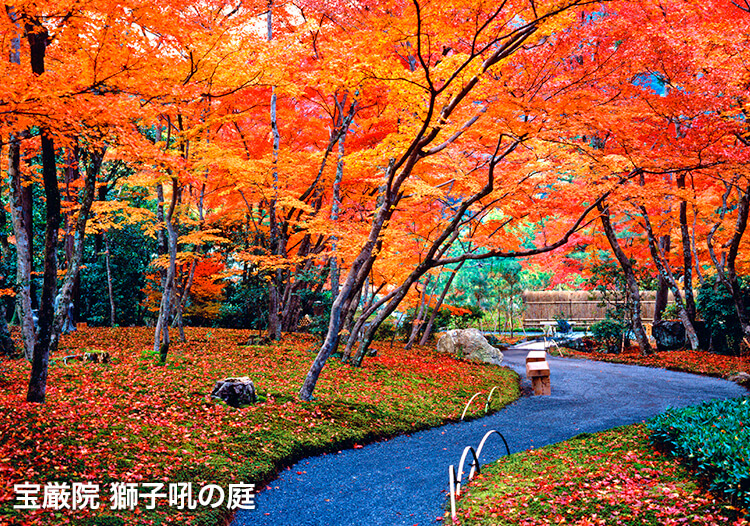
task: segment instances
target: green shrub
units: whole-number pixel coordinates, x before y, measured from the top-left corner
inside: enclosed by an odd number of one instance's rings
[[[742,327],[735,308],[730,291],[721,282],[717,281],[706,284],[700,288],[697,300],[697,310],[705,322],[706,330],[710,339],[710,350],[722,354],[739,354],[743,336]],[[743,283],[742,292],[746,297],[748,293],[747,286]],[[749,304],[746,299],[745,304]]]
[[[572,327],[570,323],[564,313],[560,312],[560,313],[554,316],[554,318],[557,324],[557,328],[558,332],[563,333],[568,333],[571,331]]]
[[[680,310],[677,303],[671,303],[663,310],[662,315],[662,319],[669,320],[680,320]]]
[[[468,312],[457,315],[452,315],[450,318],[449,329],[464,329],[472,327],[483,317],[483,310],[479,307],[470,305],[470,306],[461,307],[468,310]]]
[[[396,321],[390,319],[386,319],[379,325],[375,332],[375,340],[384,341],[390,340],[397,335]]]
[[[597,341],[606,352],[615,353],[619,352],[625,329],[624,323],[608,318],[606,318],[591,325],[592,338]]]
[[[682,460],[706,479],[711,490],[723,494],[734,503],[746,507],[750,505],[750,396],[736,399],[707,402],[698,406],[681,409],[671,409],[647,422],[652,442],[657,445],[663,447]]]

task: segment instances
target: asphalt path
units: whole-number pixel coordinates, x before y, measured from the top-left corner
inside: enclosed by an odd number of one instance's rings
[[[618,426],[641,422],[671,407],[684,407],[712,399],[732,398],[748,394],[745,389],[729,381],[659,369],[566,358],[550,358],[552,396],[530,396],[529,380],[522,380],[523,397],[493,415],[471,421],[448,425],[368,445],[361,449],[353,449],[306,459],[281,473],[277,479],[256,495],[256,510],[238,512],[231,526],[384,526],[437,524],[444,514],[448,484],[448,466],[459,462],[464,446],[471,445],[476,448],[487,430],[496,429],[504,435],[513,453],[566,440],[580,433],[596,432]],[[480,463],[491,462],[506,453],[501,440],[494,435],[487,441]],[[524,377],[526,348],[506,351],[504,362]]]

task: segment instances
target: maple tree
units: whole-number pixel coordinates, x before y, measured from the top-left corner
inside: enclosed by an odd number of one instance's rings
[[[567,48],[568,63],[557,66],[550,87],[569,100],[564,112],[556,114],[561,132],[547,137],[549,141],[580,151],[588,161],[575,172],[582,177],[588,172],[601,179],[620,180],[600,210],[605,239],[628,276],[631,256],[657,273],[660,285],[657,300],[657,320],[666,303],[667,289],[673,294],[692,348],[699,344],[695,328],[694,277],[703,283],[707,274],[717,273],[728,290],[733,291],[739,319],[748,317],[741,301],[736,266],[743,263],[740,249],[745,228],[743,197],[746,193],[747,152],[745,110],[747,39],[743,37],[749,19],[746,7],[726,1],[699,5],[674,2],[607,2],[592,16],[582,20],[574,36],[559,39],[556,45]],[[630,278],[631,305],[638,303],[638,289]],[[649,348],[636,322],[636,335],[645,353]],[[618,239],[628,243],[629,258],[618,247]],[[679,238],[678,253],[670,249],[672,237]],[[602,246],[591,237],[583,242]],[[570,76],[579,78],[582,82],[568,83]],[[622,181],[623,173],[632,176]]]
[[[138,1],[90,2],[71,4],[56,2],[5,4],[1,68],[9,82],[0,94],[4,116],[0,135],[9,159],[10,198],[17,258],[17,294],[28,358],[39,356],[33,384],[41,380],[72,301],[87,230],[109,252],[107,233],[123,218],[157,239],[157,257],[151,262],[158,286],[149,291],[149,301],[159,301],[153,348],[166,362],[173,324],[184,339],[183,316],[217,311],[202,296],[223,289],[213,276],[226,282],[262,285],[269,336],[297,329],[304,315],[331,309],[327,333],[299,395],[308,400],[327,358],[342,344],[346,361],[360,365],[379,325],[406,300],[425,311],[436,293],[427,290],[440,271],[468,260],[545,254],[570,242],[610,247],[627,275],[631,257],[652,268],[677,298],[692,347],[697,346],[692,282],[713,271],[732,294],[738,314],[750,331],[739,288],[748,206],[745,39],[748,10],[724,1],[700,6],[669,2],[507,1],[493,7],[469,0],[448,6],[438,2],[366,1],[353,8],[312,0],[290,3],[166,2],[157,7]],[[46,189],[45,263],[39,334],[34,329],[32,194],[34,184]],[[630,278],[628,291],[637,321],[638,287]],[[111,272],[107,281],[111,324],[115,314]],[[674,232],[679,232],[679,253],[665,249]],[[144,189],[139,204],[127,202],[134,188]],[[636,321],[636,335],[645,353],[649,346]],[[66,270],[58,291],[57,268]]]
[[[470,227],[477,238],[493,233],[497,238],[484,245],[492,247],[508,241],[511,248],[517,243],[496,234],[507,224],[513,222],[513,216],[486,222],[477,220],[502,196],[518,205],[523,202],[524,184],[541,184],[541,165],[550,162],[543,150],[523,147],[538,133],[533,107],[524,107],[519,95],[507,84],[515,84],[502,73],[515,71],[514,57],[524,45],[539,42],[575,19],[574,8],[586,3],[580,2],[553,4],[504,3],[495,10],[485,11],[481,5],[455,6],[456,11],[415,2],[403,7],[396,21],[390,13],[369,21],[368,27],[376,28],[385,23],[390,29],[383,37],[386,43],[380,54],[381,69],[373,70],[372,78],[388,84],[389,103],[399,112],[398,130],[370,153],[383,171],[384,182],[378,205],[371,220],[367,240],[351,262],[349,273],[333,305],[327,336],[300,392],[300,398],[309,399],[320,371],[338,342],[342,321],[374,265],[390,231],[395,229],[389,222],[398,219],[407,206],[422,213],[421,223],[436,230],[432,235],[423,237],[419,263],[402,284],[379,301],[388,303],[373,325],[392,312],[414,283],[430,268],[460,261],[443,256],[460,234],[462,225]],[[413,205],[408,199],[412,194],[433,196],[449,184],[453,193],[443,191],[445,201],[456,201],[455,208],[442,222],[425,220],[425,209]],[[583,220],[580,215],[571,232],[564,229],[571,225],[563,223],[560,245],[552,243],[530,250],[492,249],[462,256],[468,258],[531,254],[561,246]],[[507,177],[509,188],[495,185],[495,170],[506,166],[523,171],[510,160],[517,149],[527,154],[519,156],[528,170],[516,179]],[[354,363],[359,363],[373,335],[369,333],[362,338]],[[477,183],[475,174],[486,173],[486,183]],[[470,211],[475,204],[480,214],[472,221]],[[400,65],[388,65],[388,59],[401,61]],[[473,14],[469,17],[458,13],[466,9]],[[545,183],[554,186],[554,178],[546,178]],[[473,103],[478,98],[486,101],[482,104]],[[462,149],[473,153],[461,156]],[[396,34],[396,41],[387,41]]]
[[[114,155],[130,154],[127,163],[143,160],[144,155],[132,155],[134,151],[152,153],[145,145],[137,124],[150,116],[148,101],[160,97],[169,98],[186,85],[173,82],[168,64],[174,65],[175,42],[188,31],[198,41],[196,10],[186,8],[183,3],[154,7],[140,2],[106,3],[89,2],[72,5],[49,3],[6,5],[3,21],[4,50],[3,74],[15,81],[6,85],[2,98],[2,105],[7,116],[2,131],[9,145],[13,222],[18,255],[18,283],[27,354],[34,362],[29,390],[29,401],[43,401],[49,355],[55,349],[71,289],[80,265],[83,236],[97,178],[108,144],[120,148]],[[30,265],[29,200],[24,198],[23,172],[32,169],[22,164],[21,149],[40,148],[46,215],[44,274],[38,333],[34,331],[31,309]],[[57,292],[57,245],[62,213],[57,160],[61,157],[66,159],[66,175],[86,164],[85,189],[76,210],[77,219],[61,293]],[[230,18],[231,11],[223,2],[208,12],[217,19]],[[198,64],[194,56],[183,55],[183,62]],[[198,71],[191,71],[186,78],[192,78]],[[174,25],[175,16],[183,22]]]

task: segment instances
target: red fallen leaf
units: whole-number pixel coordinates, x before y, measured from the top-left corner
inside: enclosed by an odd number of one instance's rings
[[[353,448],[355,449],[359,449],[363,448],[363,446],[358,444],[354,444]]]

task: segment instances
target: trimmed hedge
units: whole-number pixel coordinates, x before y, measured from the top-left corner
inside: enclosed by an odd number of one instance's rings
[[[746,508],[750,507],[750,396],[735,399],[707,402],[701,405],[680,409],[671,409],[647,422],[651,440],[655,445],[663,447],[679,458],[706,480],[711,491],[722,494],[733,503]]]

